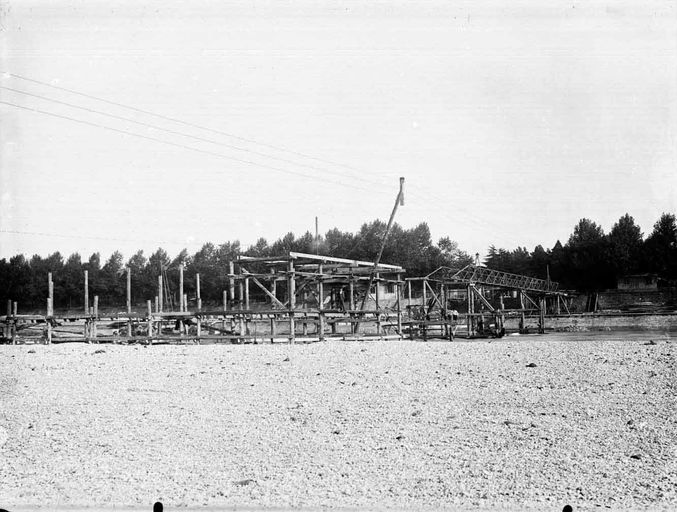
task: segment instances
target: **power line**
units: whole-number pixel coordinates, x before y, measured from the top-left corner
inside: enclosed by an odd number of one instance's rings
[[[6,72],[5,75],[80,96],[180,124],[270,148],[357,172],[359,176],[353,174],[353,179],[382,187],[386,181],[377,181],[364,177],[365,171],[345,164],[317,157],[283,147],[261,142],[167,116],[120,103],[45,82],[12,73]],[[167,129],[150,124],[79,106],[6,87],[0,86],[5,89],[35,97],[119,119],[182,136],[256,154],[265,158],[269,158],[325,172],[332,173],[329,169],[319,168],[235,146]],[[267,165],[231,157],[157,139],[129,132],[133,135],[180,147],[258,166],[307,177],[313,177]],[[410,181],[412,186],[419,189],[424,196],[414,192],[411,194],[425,200],[433,198],[444,204],[447,200],[428,191]],[[487,227],[492,224],[474,216],[461,214],[465,220],[488,232]],[[451,217],[442,210],[437,213],[454,222],[458,220]],[[363,190],[368,190],[360,187],[351,187]],[[348,187],[344,183],[333,182]],[[114,128],[105,128],[115,130]],[[87,122],[75,120],[79,122]]]
[[[117,115],[59,100],[0,85],[0,89],[3,89],[27,96],[47,101],[77,109],[101,115],[161,131],[168,133],[185,137],[198,141],[205,142],[230,148],[236,150],[254,154],[261,157],[268,158],[286,163],[333,174],[338,174],[328,169],[306,164],[233,145],[169,129],[163,127],[122,116]],[[362,181],[368,182],[369,180],[362,178]],[[376,181],[371,184],[380,185]]]
[[[350,166],[310,155],[283,147],[232,134],[227,132],[222,131],[192,123],[179,119],[131,106],[109,100],[63,87],[58,86],[45,82],[12,73],[6,72],[6,75],[22,80],[45,86],[105,103],[162,119],[187,126],[207,131],[238,140],[267,147],[273,149],[297,155],[301,157],[352,170],[361,173],[365,172]]]
[[[189,146],[160,139],[100,124],[46,111],[39,109],[15,104],[10,102],[0,101],[0,103],[17,108],[74,122],[103,129],[160,143],[222,158],[242,163],[266,168],[284,173],[317,180],[320,179],[331,182],[338,185],[352,189],[359,189],[369,192],[373,191],[361,187],[327,179],[261,163],[200,149]]]

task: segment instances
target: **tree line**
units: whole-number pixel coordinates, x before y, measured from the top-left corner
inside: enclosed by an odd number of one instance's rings
[[[201,297],[204,304],[218,304],[222,299],[222,292],[228,288],[228,263],[241,255],[259,257],[283,254],[292,251],[369,261],[374,261],[387,227],[383,221],[376,220],[365,224],[355,233],[331,229],[317,240],[309,231],[300,236],[288,233],[271,244],[262,237],[249,247],[243,248],[238,240],[219,244],[207,243],[198,251],[192,255],[185,249],[173,258],[161,247],[147,257],[140,249],[125,262],[121,253],[117,250],[103,263],[99,253],[94,253],[85,261],[78,252],[65,258],[58,251],[46,257],[35,255],[28,260],[23,254],[0,260],[0,304],[5,304],[8,299],[20,301],[22,308],[44,308],[47,295],[47,276],[51,271],[54,284],[54,307],[72,309],[84,307],[84,270],[88,270],[89,296],[98,295],[101,307],[124,306],[126,299],[126,267],[130,268],[132,283],[132,302],[138,306],[157,295],[158,277],[163,271],[176,304],[179,285],[179,266],[184,265],[184,289],[189,295],[189,301],[195,300],[195,275],[199,272]],[[459,249],[457,244],[448,237],[442,237],[434,244],[426,222],[406,230],[394,223],[383,252],[382,262],[402,265],[410,275],[426,275],[441,266],[461,267],[473,261],[470,256]]]
[[[44,308],[47,294],[47,273],[53,273],[55,308],[81,308],[83,304],[84,270],[88,271],[90,298],[97,294],[103,307],[124,306],[126,299],[126,267],[130,268],[132,279],[132,303],[141,304],[157,295],[157,277],[163,270],[174,295],[178,289],[178,267],[184,265],[184,287],[194,301],[195,275],[200,273],[202,303],[218,304],[222,299],[222,292],[228,288],[228,263],[241,255],[260,257],[283,254],[292,251],[369,261],[373,261],[377,254],[386,229],[384,221],[377,220],[364,224],[354,233],[331,229],[317,240],[309,231],[300,236],[288,233],[271,244],[263,237],[246,249],[236,240],[219,244],[207,243],[192,255],[185,249],[173,258],[161,247],[147,257],[140,249],[125,262],[121,253],[116,250],[104,263],[97,252],[84,261],[78,252],[65,258],[58,251],[43,258],[37,254],[28,259],[23,254],[0,260],[0,305],[10,299],[19,301],[22,308]],[[613,288],[620,276],[638,273],[655,273],[668,283],[677,283],[677,226],[674,214],[664,213],[655,224],[651,233],[645,238],[632,216],[626,214],[617,221],[607,235],[599,225],[589,219],[580,219],[565,245],[559,241],[547,251],[540,244],[530,252],[524,246],[513,250],[499,249],[492,245],[483,261],[488,267],[513,273],[558,281],[562,288],[589,291]],[[423,276],[442,266],[460,268],[472,262],[473,258],[446,235],[434,243],[427,223],[421,223],[409,230],[394,224],[383,253],[382,261],[403,266],[409,276]]]
[[[651,233],[645,238],[631,215],[625,213],[613,226],[609,233],[605,234],[601,226],[586,218],[580,219],[565,245],[558,240],[552,248],[546,250],[540,244],[530,253],[524,246],[511,251],[491,246],[485,261],[488,267],[503,271],[557,281],[561,288],[588,292],[614,288],[620,277],[635,274],[655,274],[666,284],[677,284],[677,226],[674,214],[664,213],[654,225]]]

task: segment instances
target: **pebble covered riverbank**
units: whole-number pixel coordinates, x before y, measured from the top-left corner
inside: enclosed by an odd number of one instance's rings
[[[167,506],[323,507],[425,509],[504,509],[561,510],[566,503],[581,511],[594,508],[674,510],[677,505],[677,346],[669,335],[657,333],[599,333],[593,336],[570,333],[465,342],[330,342],[301,345],[114,346],[85,344],[0,346],[0,507],[143,506],[160,499]]]

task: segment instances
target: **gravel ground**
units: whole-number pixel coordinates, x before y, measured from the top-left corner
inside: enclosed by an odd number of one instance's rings
[[[673,510],[677,507],[677,341],[665,334],[566,333],[468,342],[331,342],[302,345],[119,346],[75,344],[0,347],[0,506],[11,509],[126,506],[146,510],[157,499],[169,507],[231,507],[415,509],[561,510],[566,503],[581,511],[595,508]]]

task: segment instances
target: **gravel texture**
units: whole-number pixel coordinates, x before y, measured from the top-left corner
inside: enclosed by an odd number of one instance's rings
[[[419,342],[330,342],[301,345],[122,346],[73,344],[42,346],[0,346],[0,508],[29,508],[34,506],[145,507],[158,499],[168,507],[237,506],[254,507],[561,510],[566,503],[581,511],[595,508],[677,510],[677,342],[667,334],[564,333],[541,336],[510,337],[495,341]]]

